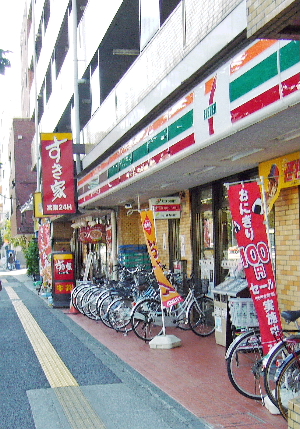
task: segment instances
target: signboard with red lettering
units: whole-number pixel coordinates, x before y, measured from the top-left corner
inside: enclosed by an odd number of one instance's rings
[[[59,294],[61,295],[66,294],[70,295],[71,292],[74,288],[75,287],[74,282],[63,282],[55,281],[54,284],[54,292],[55,294]]]
[[[51,254],[52,276],[52,289],[53,307],[69,307],[70,304],[71,292],[76,285],[75,274],[75,261],[73,253],[61,252],[54,252]]]
[[[69,213],[76,213],[75,194],[74,169],[73,152],[73,147],[72,134],[68,133],[47,133],[41,135],[42,182],[43,186],[43,215],[57,215]]]
[[[162,198],[156,198],[150,199],[150,206],[153,212],[155,219],[173,219],[180,218],[181,210],[181,204],[180,197],[164,197]]]
[[[272,265],[271,254],[266,227],[265,216],[263,211],[260,185],[256,182],[250,182],[238,184],[230,185],[228,192],[231,213],[242,262],[246,276],[252,299],[253,299],[259,322],[264,352],[267,353],[275,342],[282,328],[279,310],[275,279]]]

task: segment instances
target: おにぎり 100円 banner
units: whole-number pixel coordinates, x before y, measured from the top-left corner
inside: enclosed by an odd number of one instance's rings
[[[282,328],[278,304],[276,286],[266,225],[264,212],[262,204],[261,190],[258,182],[246,182],[229,186],[228,193],[231,213],[242,262],[246,276],[252,299],[253,299],[259,322],[264,352],[267,353],[275,342]]]

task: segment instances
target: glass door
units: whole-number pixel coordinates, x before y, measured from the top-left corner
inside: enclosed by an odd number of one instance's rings
[[[227,190],[225,186],[223,186],[223,192],[221,206],[219,210],[219,218],[220,238],[219,242],[220,250],[220,282],[224,281],[227,276],[235,271],[238,267],[241,268],[241,262],[237,243],[233,226],[231,212],[229,208],[228,194]]]
[[[212,185],[195,191],[192,201],[193,209],[192,237],[193,253],[193,273],[197,279],[207,279],[212,286],[214,279],[214,227],[213,212]]]

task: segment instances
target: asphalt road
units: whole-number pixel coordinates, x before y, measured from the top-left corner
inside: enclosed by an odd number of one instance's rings
[[[207,429],[209,426],[148,381],[75,323],[59,309],[53,309],[22,281],[22,276],[14,276],[14,272],[0,272],[3,289],[0,293],[0,340],[1,348],[0,371],[0,429],[166,429]]]

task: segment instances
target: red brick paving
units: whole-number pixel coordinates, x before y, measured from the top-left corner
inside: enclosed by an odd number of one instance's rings
[[[68,314],[72,319],[114,353],[132,367],[193,413],[206,421],[215,429],[287,429],[287,423],[280,415],[273,415],[259,402],[244,397],[235,390],[229,381],[226,370],[224,357],[225,351],[224,347],[216,344],[214,335],[206,338],[199,337],[190,331],[184,331],[172,328],[167,328],[167,334],[174,334],[182,340],[182,346],[166,350],[152,349],[132,332],[125,336],[108,328],[101,323],[89,319],[81,314]]]

